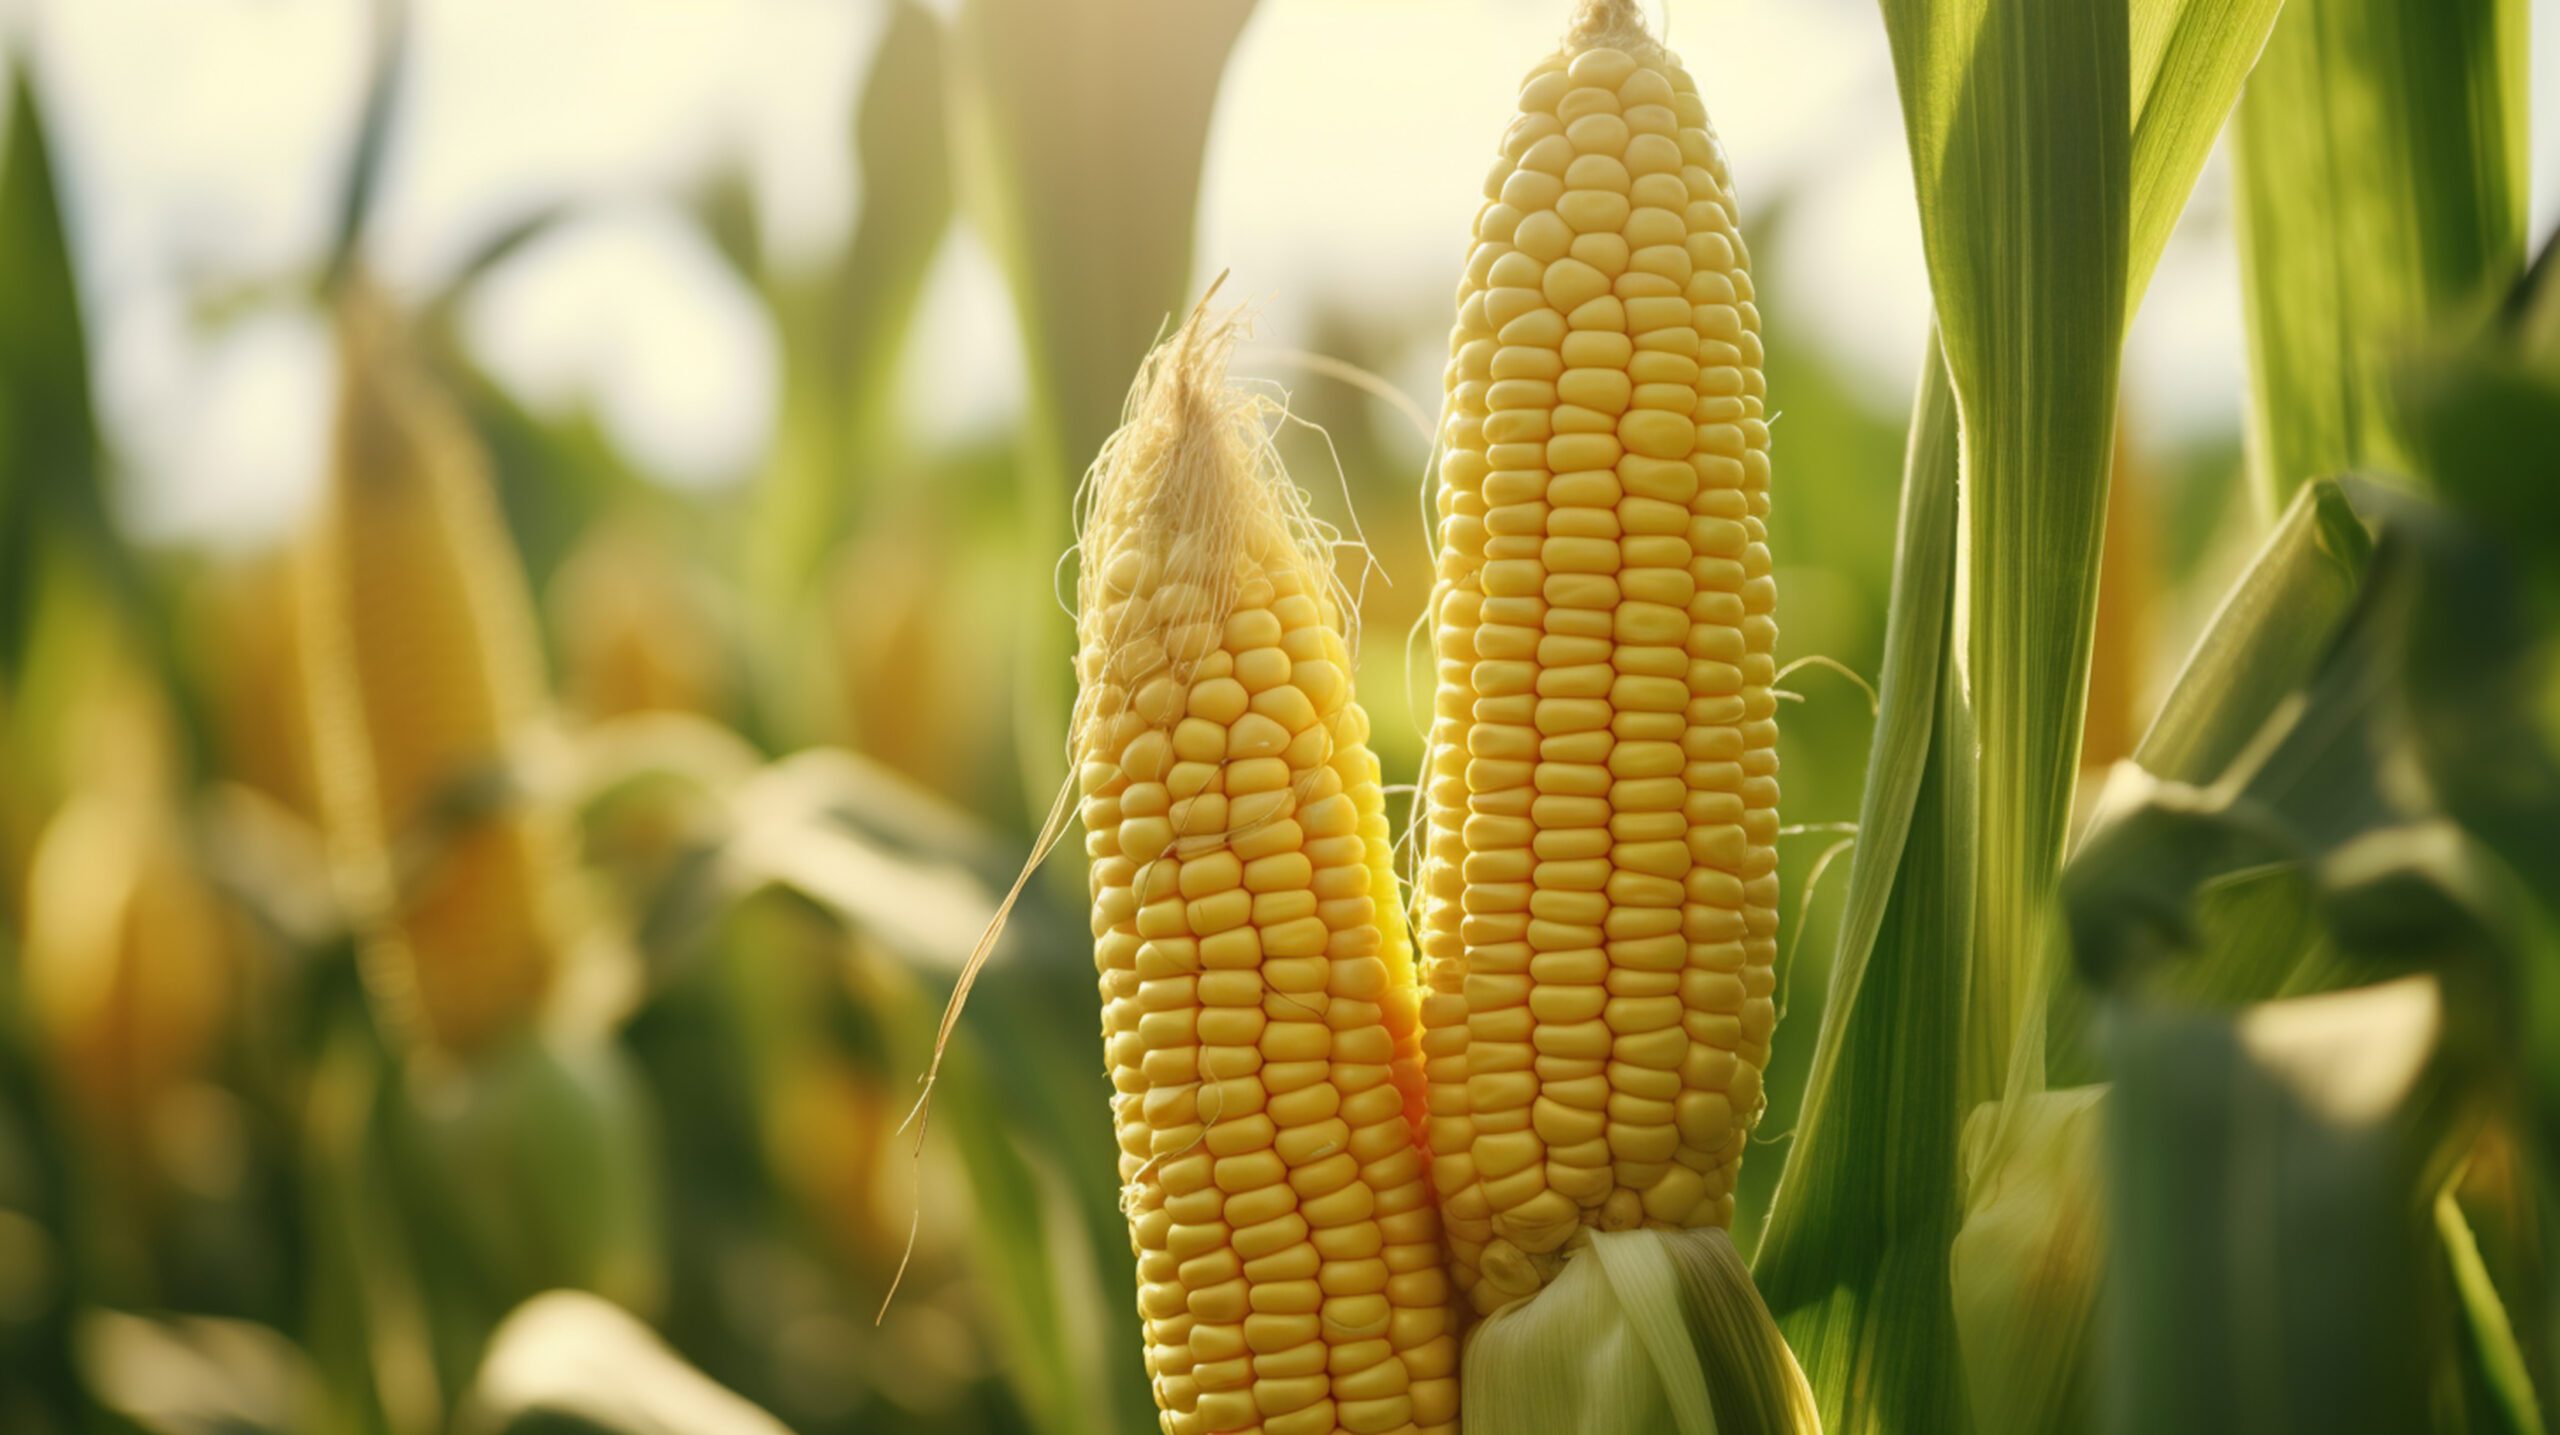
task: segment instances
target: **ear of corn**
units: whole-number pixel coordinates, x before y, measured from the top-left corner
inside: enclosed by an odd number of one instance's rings
[[[502,784],[514,746],[536,714],[541,697],[531,600],[502,528],[486,468],[462,417],[402,352],[395,321],[381,301],[357,289],[341,307],[342,380],[332,474],[304,565],[306,635],[315,747],[326,823],[366,940],[367,979],[392,1022],[447,1048],[472,1049],[529,1019],[551,985],[559,949],[550,902],[564,835],[547,818],[508,799],[472,796]]]
[[[307,702],[298,700],[308,687],[295,570],[283,555],[271,555],[211,576],[203,594],[204,642],[211,655],[204,674],[227,772],[307,821],[319,820]]]
[[[581,541],[552,579],[546,594],[562,661],[562,694],[567,705],[589,721],[649,712],[682,711],[716,716],[726,709],[727,659],[717,621],[673,544],[639,521],[606,523]]]
[[[53,1062],[58,1082],[87,1128],[105,1136],[128,1158],[143,1155],[162,1101],[187,1082],[202,1079],[231,1006],[233,971],[220,900],[191,859],[175,821],[159,805],[116,795],[90,794],[74,798],[47,824],[30,875],[26,945],[20,959],[29,1016]]]
[[[1485,1313],[1537,1293],[1590,1232],[1725,1226],[1774,1024],[1776,776],[1768,444],[1757,315],[1726,162],[1693,81],[1623,3],[1588,5],[1562,50],[1530,72],[1485,191],[1451,342],[1438,488],[1440,552],[1432,615],[1437,674],[1419,910],[1433,1173],[1459,1283]]]
[[[1265,409],[1224,384],[1233,323],[1196,316],[1141,371],[1126,424],[1097,464],[1081,546],[1079,693],[1075,728],[1107,1051],[1153,1382],[1167,1432],[1455,1431],[1456,1323],[1414,1119],[1421,1101],[1411,956],[1398,904],[1377,762],[1350,686],[1344,598],[1331,580],[1330,555],[1268,447]]]

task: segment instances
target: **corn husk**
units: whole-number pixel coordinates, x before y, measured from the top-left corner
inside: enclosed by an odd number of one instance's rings
[[[1964,1141],[1967,1194],[1965,1220],[1952,1245],[1950,1267],[1955,1319],[1975,1428],[1987,1434],[2088,1428],[2093,1408],[2093,1329],[2103,1263],[2103,1086],[2028,1095],[2015,1103],[1986,1103],[1967,1120]]]
[[[1590,1233],[1553,1281],[1531,1297],[1488,1316],[1468,1337],[1463,1360],[1462,1408],[1468,1435],[1620,1435],[1638,1431],[1668,1435],[1773,1435],[1820,1430],[1812,1394],[1725,1229],[1647,1230]]]

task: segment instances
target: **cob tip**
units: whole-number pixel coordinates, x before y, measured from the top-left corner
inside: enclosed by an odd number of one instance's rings
[[[1121,426],[1104,444],[1076,494],[1079,626],[1106,609],[1108,591],[1138,568],[1160,566],[1183,574],[1199,593],[1195,610],[1181,613],[1155,612],[1144,632],[1082,632],[1085,646],[1110,656],[1130,644],[1162,639],[1170,628],[1222,623],[1234,604],[1236,576],[1252,554],[1297,567],[1330,599],[1356,652],[1358,610],[1333,563],[1344,536],[1312,512],[1305,492],[1286,471],[1274,438],[1287,413],[1286,402],[1260,387],[1234,383],[1228,374],[1233,354],[1251,328],[1246,306],[1212,307],[1227,275],[1221,273],[1182,322],[1143,361],[1123,409]],[[1068,734],[1071,762],[1096,715],[1081,697]]]
[[[1640,57],[1661,48],[1646,23],[1636,0],[1577,0],[1562,46],[1567,53],[1602,47],[1614,47]]]

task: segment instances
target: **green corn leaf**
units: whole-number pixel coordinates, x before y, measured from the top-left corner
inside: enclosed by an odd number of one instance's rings
[[[1083,470],[1117,422],[1128,382],[1164,322],[1188,304],[1197,187],[1212,107],[1229,52],[1252,8],[1251,0],[1204,0],[1178,5],[1060,5],[1048,0],[969,0],[960,25],[961,143],[974,213],[1008,271],[1030,356],[1038,423],[1049,445],[1047,482]]]
[[[2476,1266],[2483,1289],[2464,1295],[2485,1384],[2511,1385],[2508,1374],[2492,1374],[2487,1367],[2506,1362],[2492,1327],[2502,1320],[2518,1354],[2536,1415],[2560,1396],[2560,1382],[2554,1379],[2553,1361],[2560,1348],[2553,1335],[2553,1304],[2544,1294],[2553,1287],[2549,1242],[2543,1222],[2545,1178],[2527,1113],[2501,1102],[2466,1156],[2461,1176],[2449,1190],[2469,1251],[2456,1252],[2454,1234],[2447,1232],[2448,1263]],[[2508,1396],[2499,1403],[2522,1407],[2526,1402]]]
[[[2127,281],[2132,53],[2124,7],[1888,1],[1884,8],[1901,86],[1946,363],[1960,413],[1965,660],[1979,748],[1975,946],[1961,1092],[1967,1106],[1998,1094],[2035,990],[2040,906],[2061,858],[2085,697]]]
[[[2436,981],[2420,975],[2373,988],[2259,1006],[2235,1015],[2128,1006],[2112,1024],[2108,1207],[2113,1246],[2102,1302],[2105,1428],[2112,1431],[2405,1432],[2431,1430],[2427,1386],[2443,1353],[2444,1313],[2428,1282],[2436,1258],[2430,1194],[2441,1179],[2460,1089],[2439,1054],[2456,1046]]]
[[[2127,298],[2128,316],[2137,307],[2210,152],[2267,39],[2284,0],[2130,0],[2128,18],[2133,64],[2134,117]]]
[[[2140,990],[2192,1002],[2227,997],[2257,1001],[2285,988],[2299,954],[2269,940],[2285,923],[2269,918],[2241,926],[2248,940],[2217,949],[2210,963],[2193,960],[2206,946],[2194,900],[2211,883],[2268,882],[2261,896],[2295,919],[2336,896],[2337,875],[2322,866],[2361,842],[2382,841],[2401,851],[2417,851],[2441,828],[2426,791],[2412,779],[2410,711],[2397,690],[2412,603],[2423,575],[2410,540],[2396,528],[2387,532],[2367,585],[2315,674],[2279,695],[2237,685],[2235,704],[2269,711],[2229,762],[2199,785],[2153,777],[2132,764],[2120,765],[2062,882],[2071,945],[2081,977],[2100,991]],[[2273,874],[2295,872],[2320,890],[2287,892]],[[2338,935],[2370,939],[2376,927],[2331,921]]]
[[[1953,396],[1933,352],[1923,382],[1904,485],[1878,722],[1860,812],[1861,838],[1813,1064],[1787,1162],[1755,1262],[1754,1276],[1814,1386],[1827,1430],[1962,1431],[1965,1427],[1952,1326],[1942,1316],[1949,1242],[1958,1221],[1956,1042],[1963,1026],[1963,966],[1933,954],[1964,951],[1969,919],[1971,747],[1960,691],[1942,678],[1952,616],[1957,466]]]
[[[965,205],[1006,269],[1029,360],[1032,401],[1019,518],[1024,545],[1014,731],[1029,811],[1045,811],[1066,770],[1058,741],[1067,721],[1067,628],[1059,619],[1049,579],[1067,533],[1071,477],[1085,471],[1118,421],[1129,380],[1156,337],[1189,306],[1197,192],[1212,108],[1230,50],[1253,8],[1253,0],[1188,0],[1179,4],[1065,4],[1052,0],[966,0],[958,27],[956,137]]]
[[[2486,312],[2523,268],[2526,179],[2526,0],[2292,0],[2266,49],[2237,122],[2237,187],[2252,359],[2251,468],[2262,511],[2273,514],[2300,484],[2316,475],[2403,466],[2408,456],[2390,387],[2395,361],[2448,325]]]
[[[2372,538],[2334,482],[2319,479],[2300,491],[2200,636],[2134,756],[2137,771],[2119,778],[2128,794],[2146,777],[2177,784],[2208,783],[2229,768],[2278,708],[2308,682],[2348,616],[2369,560]],[[2196,815],[2156,810],[2144,818],[2165,860],[2148,871],[2164,875],[2171,861],[2201,865],[2156,890],[2126,896],[2134,909],[2115,912],[2114,919],[2139,924],[2145,909],[2172,913],[2176,937],[2196,958],[2175,968],[2178,989],[2187,999],[2232,1005],[2327,988],[2353,972],[2331,959],[2312,908],[2316,895],[2291,853],[2249,848],[2235,855],[2216,851],[2226,839],[2206,817],[2201,834],[2180,829]],[[2089,1030],[2096,1011],[2088,988],[2065,973],[2050,997],[2046,1034],[2048,1079],[2075,1084],[2101,1075]],[[2134,833],[2100,824],[2092,834],[2103,841],[2125,843]]]
[[[2473,1231],[2453,1190],[2438,1196],[2434,1209],[2436,1229],[2445,1252],[2449,1276],[2466,1325],[2468,1366],[2477,1373],[2478,1399],[2494,1413],[2496,1428],[2508,1435],[2542,1435],[2545,1429],[2526,1354]]]
[[[852,411],[847,425],[860,438],[888,375],[888,356],[904,336],[932,262],[950,226],[954,206],[948,116],[949,41],[944,26],[929,7],[909,0],[895,7],[857,111],[855,145],[865,190],[862,212],[843,258],[833,319],[845,329],[840,366],[845,390],[835,398]]]
[[[2371,538],[2334,482],[2319,479],[2301,490],[2199,638],[2135,753],[2135,762],[2154,776],[2182,782],[2204,782],[2225,769],[2284,697],[2307,680],[2349,610],[2370,555]]]
[[[9,95],[6,128],[0,130],[0,679],[15,679],[29,643],[42,567],[39,557],[50,536],[73,535],[85,543],[103,543],[109,522],[99,482],[86,341],[47,131],[26,71],[13,65],[0,74]]]
[[[2009,1055],[2001,1033],[2038,1004],[2041,982],[2027,953],[2013,953],[2008,993],[1973,971],[1976,874],[1999,871],[1977,843],[1975,761],[1982,669],[1959,679],[1956,574],[1984,583],[1973,515],[1958,515],[1958,389],[1933,342],[1912,424],[1882,679],[1882,709],[1860,812],[1860,838],[1811,1077],[1755,1271],[1835,1430],[1949,1431],[1969,1428],[1948,1288],[1948,1248],[1962,1218],[1958,1142],[1972,1100],[1996,1093]],[[2012,378],[2029,338],[2002,328],[2040,299],[2038,339],[2100,366],[2023,407],[2068,422],[2069,436],[2040,430],[1968,465],[2010,464],[2001,496],[2067,533],[2079,567],[2037,546],[1992,583],[2009,603],[2029,602],[2024,586],[2064,591],[2073,601],[2011,616],[2003,651],[2015,663],[2029,638],[2080,656],[2025,680],[2013,670],[1995,690],[2051,708],[2035,752],[2006,746],[2004,792],[2017,802],[2004,842],[2054,845],[2028,872],[2057,863],[2081,702],[2116,342],[2274,15],[2274,0],[2134,0],[2129,21],[2098,7],[2047,7],[2030,16],[1983,0],[1936,5],[1887,0],[1921,185],[1934,265],[1956,273],[1940,283],[1940,313],[1977,301],[1963,340],[1972,384],[1987,365]],[[2051,175],[2050,203],[2075,182],[2107,191],[2095,209],[2034,219],[2073,231],[2036,250],[2050,271],[2031,271],[2003,226],[2031,224],[1988,200],[1996,177],[2030,189],[2030,175],[1998,166],[2040,158],[2079,175]],[[2014,465],[2051,445],[2088,460],[2050,493]],[[2026,105],[2055,106],[2070,122],[2058,130],[2042,116],[2011,134],[1985,122]],[[2022,920],[2037,885],[2003,872],[2005,920]],[[2006,549],[2028,540],[2020,512],[1988,517]],[[2031,41],[2051,43],[2051,62],[2016,62]],[[1991,419],[2008,426],[2019,403],[1992,402]],[[2026,781],[2028,770],[2054,773],[2043,793]],[[2090,102],[2091,87],[2116,97],[2112,108]],[[1979,619],[1980,586],[1965,601]],[[1988,1008],[2000,1021],[1967,1023]]]
[[[472,1065],[433,1068],[390,1061],[380,1104],[370,1118],[402,1197],[395,1205],[410,1268],[422,1297],[440,1382],[449,1396],[467,1383],[485,1333],[509,1308],[547,1288],[570,1287],[597,1292],[636,1309],[654,1312],[663,1299],[663,1227],[654,1180],[658,1132],[643,1090],[619,1047],[602,1040],[545,1033],[524,1036],[478,1056]]]
[[[758,499],[749,579],[782,619],[804,595],[827,554],[846,536],[868,491],[864,471],[882,436],[882,405],[934,259],[950,228],[954,205],[949,128],[950,43],[943,22],[924,4],[900,0],[891,9],[854,116],[854,148],[861,174],[861,209],[848,245],[831,263],[806,276],[764,273],[757,239],[742,234],[730,246],[763,286],[781,332],[786,359],[783,404],[774,456]]]
[[[2233,670],[2226,718],[2199,692],[2196,731],[2224,733],[2180,761],[2200,787],[2121,768],[2063,882],[2078,968],[2099,995],[2095,1044],[2117,1092],[2109,1209],[2119,1211],[2109,1287],[2107,1423],[2113,1430],[2540,1430],[2542,1424],[2525,1329],[2540,1329],[2530,1256],[2503,1290],[2446,1189],[2495,1093],[2537,1061],[2532,1034],[2549,1008],[2549,930],[2531,911],[2559,789],[2519,671],[2536,633],[2512,562],[2476,525],[2442,507],[2368,485],[2354,489],[2378,530],[2352,609],[2333,634],[2314,627],[2292,641],[2324,655],[2289,691]],[[2234,601],[2199,652],[2198,671],[2251,650],[2250,630],[2290,623],[2265,603]],[[2241,592],[2270,583],[2317,488],[2303,497]],[[2246,911],[2229,932],[2207,931],[2214,895],[2247,891]],[[2234,1008],[2233,1004],[2352,978],[2376,983],[2348,992]],[[2510,1318],[2507,1291],[2523,1292],[2527,1321]],[[2161,1367],[2188,1373],[2173,1383],[2139,1377]]]
[[[2551,701],[2560,671],[2560,494],[2550,482],[2560,456],[2560,355],[2537,351],[2529,324],[2512,344],[2500,340],[2403,376],[2425,468],[2438,492],[2465,512],[2469,524],[2431,530],[2432,577],[2413,623],[2409,685],[2421,761],[2440,800],[2500,859],[2539,908],[2513,970],[2516,1008],[2527,1026],[2521,1061],[2538,1097],[2544,1153],[2560,1148],[2560,1128],[2548,1114],[2560,1110],[2560,842],[2560,708]],[[2550,250],[2538,268],[2545,306],[2560,288]],[[2539,1368],[2547,1368],[2552,1348],[2547,1339],[2532,1348]],[[2510,309],[2530,321],[2531,302]]]
[[[1004,977],[978,986],[934,1086],[929,1136],[953,1151],[966,1173],[972,1261],[1007,1298],[988,1310],[1033,1429],[1058,1434],[1135,1428],[1153,1408],[1143,1372],[1134,1267],[1107,1107],[1088,1085],[1056,1080],[1057,1072],[1099,1068],[1093,1033],[1099,1020],[1088,935],[1081,917],[1055,907],[1042,887],[1026,890],[1001,954]],[[921,1074],[931,1060],[936,1018],[954,976],[1020,862],[973,819],[894,772],[851,753],[812,749],[767,767],[730,794],[731,824],[699,881],[697,905],[713,917],[764,892],[788,890],[888,959],[868,979],[885,1037],[887,1069]],[[919,1187],[924,1220],[954,1193]],[[884,1138],[902,1162],[912,1148],[906,1138]]]
[[[364,103],[339,187],[330,243],[323,266],[323,287],[332,292],[355,275],[370,218],[378,203],[394,128],[405,108],[408,69],[405,62],[411,29],[406,0],[376,0],[373,8],[373,53],[369,63]]]
[[[2425,558],[2408,650],[2409,688],[2426,768],[2447,808],[2496,849],[2560,919],[2560,848],[2548,836],[2560,827],[2560,723],[2547,699],[2560,658],[2560,503],[2551,476],[2560,472],[2560,364],[2513,341],[2524,335],[2499,335],[2403,373],[2401,391],[2422,470],[2460,518],[2448,523],[2406,502],[2391,505]]]
[[[1008,1113],[1002,1060],[989,1060],[982,1042],[957,1037],[935,1088],[936,1115],[957,1146],[968,1180],[973,1219],[973,1259],[1005,1295],[992,1313],[1024,1365],[1014,1376],[1037,1429],[1062,1435],[1084,1430],[1132,1428],[1146,1404],[1113,1362],[1127,1362],[1141,1348],[1130,1284],[1107,1290],[1090,1267],[1076,1268],[1061,1260],[1067,1249],[1080,1248],[1059,1225],[1059,1216],[1073,1205],[1090,1211],[1092,1204],[1065,1201],[1056,1166],[1033,1160],[1039,1146],[1020,1137]],[[931,1007],[918,1003],[916,1030],[930,1030]],[[1120,1221],[1117,1206],[1105,1208],[1112,1221]],[[1127,1248],[1125,1228],[1117,1233],[1122,1251]]]

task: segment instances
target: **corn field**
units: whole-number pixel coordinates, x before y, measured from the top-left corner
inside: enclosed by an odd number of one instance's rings
[[[2560,1381],[2560,419],[2560,5],[2548,0],[383,0],[21,0],[0,13],[0,1418],[9,1435],[902,1435],[2542,1434]]]

